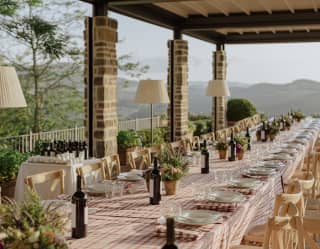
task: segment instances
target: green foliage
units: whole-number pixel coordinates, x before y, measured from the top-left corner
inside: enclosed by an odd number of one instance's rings
[[[203,120],[207,120],[211,119],[211,116],[204,114],[193,114],[189,113],[189,120],[192,121]]]
[[[160,163],[162,169],[161,172],[162,170],[161,178],[162,176],[162,181],[176,181],[180,179],[185,175],[187,174],[188,170],[187,164],[184,164],[183,161],[182,155],[178,154],[172,154],[167,148],[163,149],[162,149],[158,156],[158,159]]]
[[[227,142],[223,141],[218,141],[216,145],[215,144],[215,149],[219,151],[223,151],[227,150],[228,146]]]
[[[140,143],[138,135],[135,131],[119,131],[117,139],[119,148],[124,150],[130,148],[141,145],[140,144]]]
[[[192,121],[188,121],[188,131],[193,134],[196,128],[196,127]]]
[[[293,115],[294,119],[296,119],[297,121],[301,121],[300,120],[305,118],[305,114],[303,112],[299,111],[295,111]]]
[[[275,136],[280,132],[280,127],[278,123],[279,122],[273,122],[269,128],[268,131],[270,135]]]
[[[11,149],[7,148],[3,147],[5,148],[0,148],[0,166],[1,164],[0,171],[0,182],[5,182],[10,181],[15,179],[18,173],[20,166],[22,162],[26,161],[30,154],[25,153],[25,154],[15,151]]]
[[[196,120],[198,121],[194,121],[193,123],[195,127],[194,134],[193,132],[194,136],[199,136],[203,134],[205,134],[211,132],[211,120]]]
[[[255,106],[248,100],[246,99],[231,99],[228,101],[227,108],[227,120],[230,121],[238,121],[254,115],[257,113]]]
[[[18,0],[0,0],[0,15],[8,16],[12,16],[15,13],[18,8]]]
[[[167,127],[163,127],[161,128],[157,128],[153,129],[153,145],[162,144],[166,142],[166,140],[168,129]],[[136,131],[137,135],[140,137],[141,141],[143,147],[150,147],[151,145],[151,133],[150,129],[144,129],[146,130],[142,130]]]
[[[246,137],[240,134],[239,134],[235,136],[234,139],[236,143],[236,148],[237,152],[244,151],[245,151],[247,147],[248,141]]]
[[[63,230],[67,219],[64,216],[65,214],[58,210],[61,206],[49,204],[46,208],[43,206],[39,197],[33,192],[29,191],[25,202],[19,204],[12,200],[6,198],[0,206],[0,217],[1,221],[0,228],[0,233],[5,234],[4,247],[10,249],[23,249],[30,248],[53,249],[64,249],[68,248],[63,237]]]
[[[314,118],[320,118],[320,113],[313,113],[311,116]]]

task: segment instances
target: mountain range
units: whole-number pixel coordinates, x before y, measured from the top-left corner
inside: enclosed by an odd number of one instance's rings
[[[301,79],[285,84],[260,83],[251,85],[239,82],[228,82],[231,94],[230,98],[247,98],[256,106],[258,111],[261,112],[272,115],[288,112],[289,109],[298,109],[308,114],[316,113],[320,112],[320,106],[317,105],[320,103],[320,82],[306,79]],[[137,81],[128,81],[122,78],[119,78],[118,83],[118,111],[120,118],[136,118],[149,116],[149,107],[146,105],[134,104],[134,98],[138,83]],[[207,82],[195,81],[189,81],[189,111],[192,113],[211,113],[211,98],[204,95]],[[154,114],[161,114],[166,113],[166,105],[154,105]]]

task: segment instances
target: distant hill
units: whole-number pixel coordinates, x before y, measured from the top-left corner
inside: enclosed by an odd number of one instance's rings
[[[287,111],[291,108],[295,109],[299,109],[308,114],[316,112],[320,112],[320,82],[304,79],[300,79],[287,84],[282,84],[262,83],[251,85],[238,82],[228,82],[231,93],[231,98],[246,98],[253,102],[257,107],[258,110],[272,115],[278,113],[282,113]],[[118,98],[118,112],[122,118],[131,117],[144,117],[149,115],[149,110],[147,105],[138,105],[133,102],[138,83],[135,81],[131,81],[127,84],[124,79],[119,79]],[[193,81],[189,83],[189,111],[195,113],[211,113],[211,98],[204,95],[207,82],[197,82]],[[156,105],[154,112],[158,114],[165,113],[166,111],[166,105]]]

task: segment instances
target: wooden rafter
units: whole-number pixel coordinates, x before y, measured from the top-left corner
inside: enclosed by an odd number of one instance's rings
[[[222,13],[226,16],[229,16],[229,12],[226,9],[221,3],[221,1],[217,0],[219,1],[215,0],[206,0],[207,5],[208,4]]]
[[[317,12],[318,12],[318,7],[316,1],[317,0],[311,0],[313,7],[314,11]]]
[[[237,0],[229,0],[232,4],[238,8],[246,14],[248,15],[252,14],[250,12],[250,10],[249,10],[241,4],[241,1]]]
[[[175,13],[179,15],[180,16],[187,18],[188,16],[188,12],[185,10],[181,8],[174,6],[171,5],[167,3],[155,3],[154,5],[158,6],[167,10]]]
[[[295,13],[295,10],[289,1],[290,0],[283,0],[287,7],[290,11],[291,13]]]
[[[267,13],[272,14],[272,12],[271,8],[268,7],[265,0],[258,0],[259,4],[264,8]]]
[[[177,3],[181,2],[196,1],[194,0],[111,0],[107,2],[110,3],[108,4],[115,6],[135,5],[147,4],[162,3]],[[92,0],[94,1],[96,0]],[[201,0],[197,0],[199,1]]]
[[[179,4],[186,6],[196,12],[206,17],[208,17],[208,13],[206,9],[205,10],[202,6],[198,5],[194,5],[196,4],[192,2],[182,2]]]

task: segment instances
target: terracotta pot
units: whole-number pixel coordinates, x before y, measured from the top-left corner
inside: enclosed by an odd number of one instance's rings
[[[261,131],[257,131],[256,134],[257,141],[261,141]]]
[[[238,152],[236,155],[238,160],[243,160],[244,155],[244,151],[240,151],[242,152]]]
[[[273,142],[276,136],[277,135],[269,135],[270,141]]]
[[[14,196],[16,181],[14,180],[9,182],[4,182],[0,184],[1,190],[1,194],[2,198],[4,196],[11,198],[14,198]]]
[[[164,181],[163,184],[164,182],[165,192],[166,190],[166,195],[175,195],[177,190],[178,190],[179,186],[179,181]]]
[[[223,160],[227,159],[227,150],[221,150],[217,151],[219,152],[219,159]]]

